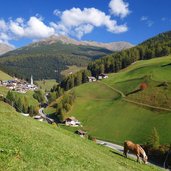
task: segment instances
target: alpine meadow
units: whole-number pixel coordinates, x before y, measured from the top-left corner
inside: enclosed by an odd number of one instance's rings
[[[55,1],[27,0],[7,1],[2,0],[0,7],[0,128],[0,171],[54,171],[58,170],[67,171],[155,171],[171,169],[171,21],[170,0],[149,1],[145,0],[134,1],[128,0],[86,1],[64,0],[60,2]]]

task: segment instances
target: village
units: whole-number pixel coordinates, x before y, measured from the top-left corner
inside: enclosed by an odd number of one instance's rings
[[[80,128],[76,130],[75,133],[79,135],[80,137],[84,138],[88,136],[87,132],[85,130],[81,129],[83,127],[80,121],[75,118],[74,116],[72,116],[65,118],[66,119],[62,122],[64,123],[60,123],[58,124],[64,125],[68,127],[76,127]],[[55,123],[55,121],[48,116],[43,112],[44,108],[41,108],[39,111],[39,115],[37,115],[33,117],[35,120],[43,122],[43,121],[48,123],[51,124]],[[104,73],[103,73],[101,74],[97,77],[98,78],[92,76],[88,77],[88,81],[91,82],[96,82],[98,80],[107,79],[108,77],[108,75]]]
[[[31,90],[32,91],[37,90],[38,88],[33,82],[33,76],[31,76],[30,83],[29,83],[25,80],[14,77],[14,78],[10,80],[6,80],[4,81],[0,80],[0,86],[2,86],[7,88],[10,90],[17,91],[15,92],[22,93],[26,93],[26,92]],[[43,109],[45,108],[40,108],[39,110],[39,114],[35,116],[33,116],[33,119],[38,120],[36,121],[46,122],[50,124],[51,124],[55,123],[54,119],[49,118],[45,113],[44,115]],[[64,122],[60,124],[64,124],[65,126],[74,127],[79,127],[79,128],[83,127],[81,124],[81,122],[77,120],[74,116],[69,116],[71,117],[66,118]],[[104,79],[108,78],[108,75],[103,73],[99,75],[98,78],[96,78],[92,76],[88,77],[88,81],[91,82],[95,82],[95,81]],[[79,129],[74,132],[77,134],[82,138],[87,137],[87,132],[81,129]],[[29,114],[25,113],[20,113],[24,116],[29,116]]]
[[[0,80],[0,86],[2,86],[8,88],[10,90],[11,90],[21,93],[25,93],[30,90],[34,91],[35,90],[39,88],[35,85],[34,86],[33,80],[33,76],[31,76],[31,81],[29,84],[27,81],[13,77],[15,78],[11,80],[6,80],[4,81]]]

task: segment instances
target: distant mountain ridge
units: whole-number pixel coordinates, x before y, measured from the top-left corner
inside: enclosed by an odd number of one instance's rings
[[[13,47],[3,43],[0,43],[0,55],[1,55],[9,51],[14,50],[14,48]]]
[[[0,56],[0,66],[2,70],[12,75],[16,75],[17,77],[27,79],[25,78],[29,78],[32,74],[35,80],[44,79],[56,79],[59,81],[63,78],[61,72],[69,68],[67,66],[76,66],[81,68],[83,67],[87,67],[88,63],[95,60],[110,54],[116,50],[119,51],[122,49],[133,47],[127,43],[101,43],[85,41],[80,41],[64,36],[55,36],[55,35],[48,38],[35,42],[23,47],[14,50]]]
[[[58,36],[54,35],[42,40],[38,42],[31,44],[31,46],[35,46],[39,44],[52,44],[60,41],[61,42],[65,44],[81,45],[86,46],[92,46],[96,47],[105,48],[111,51],[119,51],[133,47],[134,45],[128,42],[121,41],[119,42],[115,42],[105,43],[93,41],[79,41],[66,36]]]

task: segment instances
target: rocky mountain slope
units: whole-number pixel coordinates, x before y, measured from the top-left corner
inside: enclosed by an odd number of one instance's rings
[[[70,38],[66,36],[54,36],[56,35],[52,36],[39,42],[32,44],[32,46],[35,46],[39,44],[52,44],[60,41],[61,42],[65,44],[84,45],[82,46],[93,46],[103,48],[105,48],[112,51],[121,51],[121,50],[130,48],[134,46],[134,45],[128,42],[120,41],[122,42],[114,42],[106,43],[91,41],[78,41],[74,39]]]
[[[1,55],[9,51],[14,50],[14,48],[6,44],[0,43],[0,55]]]

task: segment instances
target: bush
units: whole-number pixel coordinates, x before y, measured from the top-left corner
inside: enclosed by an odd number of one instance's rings
[[[145,83],[141,83],[139,87],[141,91],[142,90],[146,90],[144,89],[148,88],[148,85]]]
[[[158,149],[160,145],[159,136],[158,132],[157,132],[156,128],[153,128],[153,129],[150,136],[149,137],[147,144],[152,148],[154,149]]]
[[[96,142],[96,138],[90,135],[88,135],[88,139],[92,141]]]

